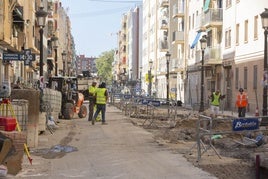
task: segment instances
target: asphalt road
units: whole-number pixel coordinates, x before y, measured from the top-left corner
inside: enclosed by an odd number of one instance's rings
[[[102,125],[98,121],[94,126],[85,119],[78,119],[60,121],[59,127],[52,136],[49,132],[39,136],[39,144],[38,149],[31,150],[31,155],[34,164],[30,165],[26,156],[23,162],[23,170],[14,178],[71,178],[104,179],[210,179],[214,177],[189,163],[181,154],[176,154],[164,146],[158,145],[154,140],[152,134],[142,128],[135,126],[115,107],[109,106],[106,114],[108,125]],[[69,148],[60,152],[55,150],[55,146],[64,146]]]

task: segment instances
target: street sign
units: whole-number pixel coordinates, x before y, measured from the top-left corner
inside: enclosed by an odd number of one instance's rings
[[[250,130],[254,130],[259,129],[259,119],[257,118],[251,117],[253,118],[238,118],[233,120],[232,125],[233,131],[237,131]]]
[[[31,50],[30,49],[26,49],[22,52],[24,53],[3,53],[3,60],[6,61],[24,61],[25,65],[30,65],[32,61],[35,61],[35,55],[33,54],[31,54]]]
[[[24,52],[24,61],[25,65],[30,65],[33,60],[34,62],[35,58],[34,54],[31,54],[31,50],[29,49],[25,49]]]
[[[23,54],[11,53],[3,53],[3,60],[6,61],[23,61]]]

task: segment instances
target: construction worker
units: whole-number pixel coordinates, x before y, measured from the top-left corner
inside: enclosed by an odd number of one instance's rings
[[[246,112],[246,108],[248,104],[248,97],[246,93],[245,93],[243,88],[240,88],[239,90],[239,94],[238,92],[236,102],[236,106],[238,109],[238,117],[245,117]]]
[[[217,116],[219,112],[220,100],[221,100],[225,98],[225,95],[221,95],[220,91],[218,90],[215,91],[217,92],[213,92],[209,98],[211,99],[211,113],[212,117],[217,117]]]
[[[95,104],[96,100],[96,92],[97,86],[96,88],[97,83],[94,81],[93,81],[91,86],[90,86],[88,90],[89,90],[89,110],[88,117],[88,121],[92,121],[92,120],[94,109]]]
[[[106,103],[108,100],[108,92],[106,88],[106,85],[103,81],[100,86],[96,89],[96,101],[97,109],[94,114],[92,121],[92,125],[96,124],[95,123],[95,121],[99,113],[101,112],[102,123],[103,125],[107,124],[105,119],[106,107]]]

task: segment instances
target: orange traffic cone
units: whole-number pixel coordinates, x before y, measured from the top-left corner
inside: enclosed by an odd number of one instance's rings
[[[255,116],[259,116],[259,112],[258,107],[256,107],[255,114]]]

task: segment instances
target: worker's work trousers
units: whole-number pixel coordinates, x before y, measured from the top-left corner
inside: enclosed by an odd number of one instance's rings
[[[97,117],[100,112],[101,112],[102,122],[103,123],[107,122],[105,120],[106,105],[107,104],[96,104],[97,106],[97,110],[96,110],[94,115],[93,120],[96,120]]]
[[[96,99],[89,99],[89,110],[88,117],[88,121],[91,121],[93,117],[94,112],[95,100]]]
[[[219,106],[211,105],[211,112],[214,117],[216,117],[219,113]]]
[[[246,107],[238,107],[238,117],[245,117],[246,111]]]

